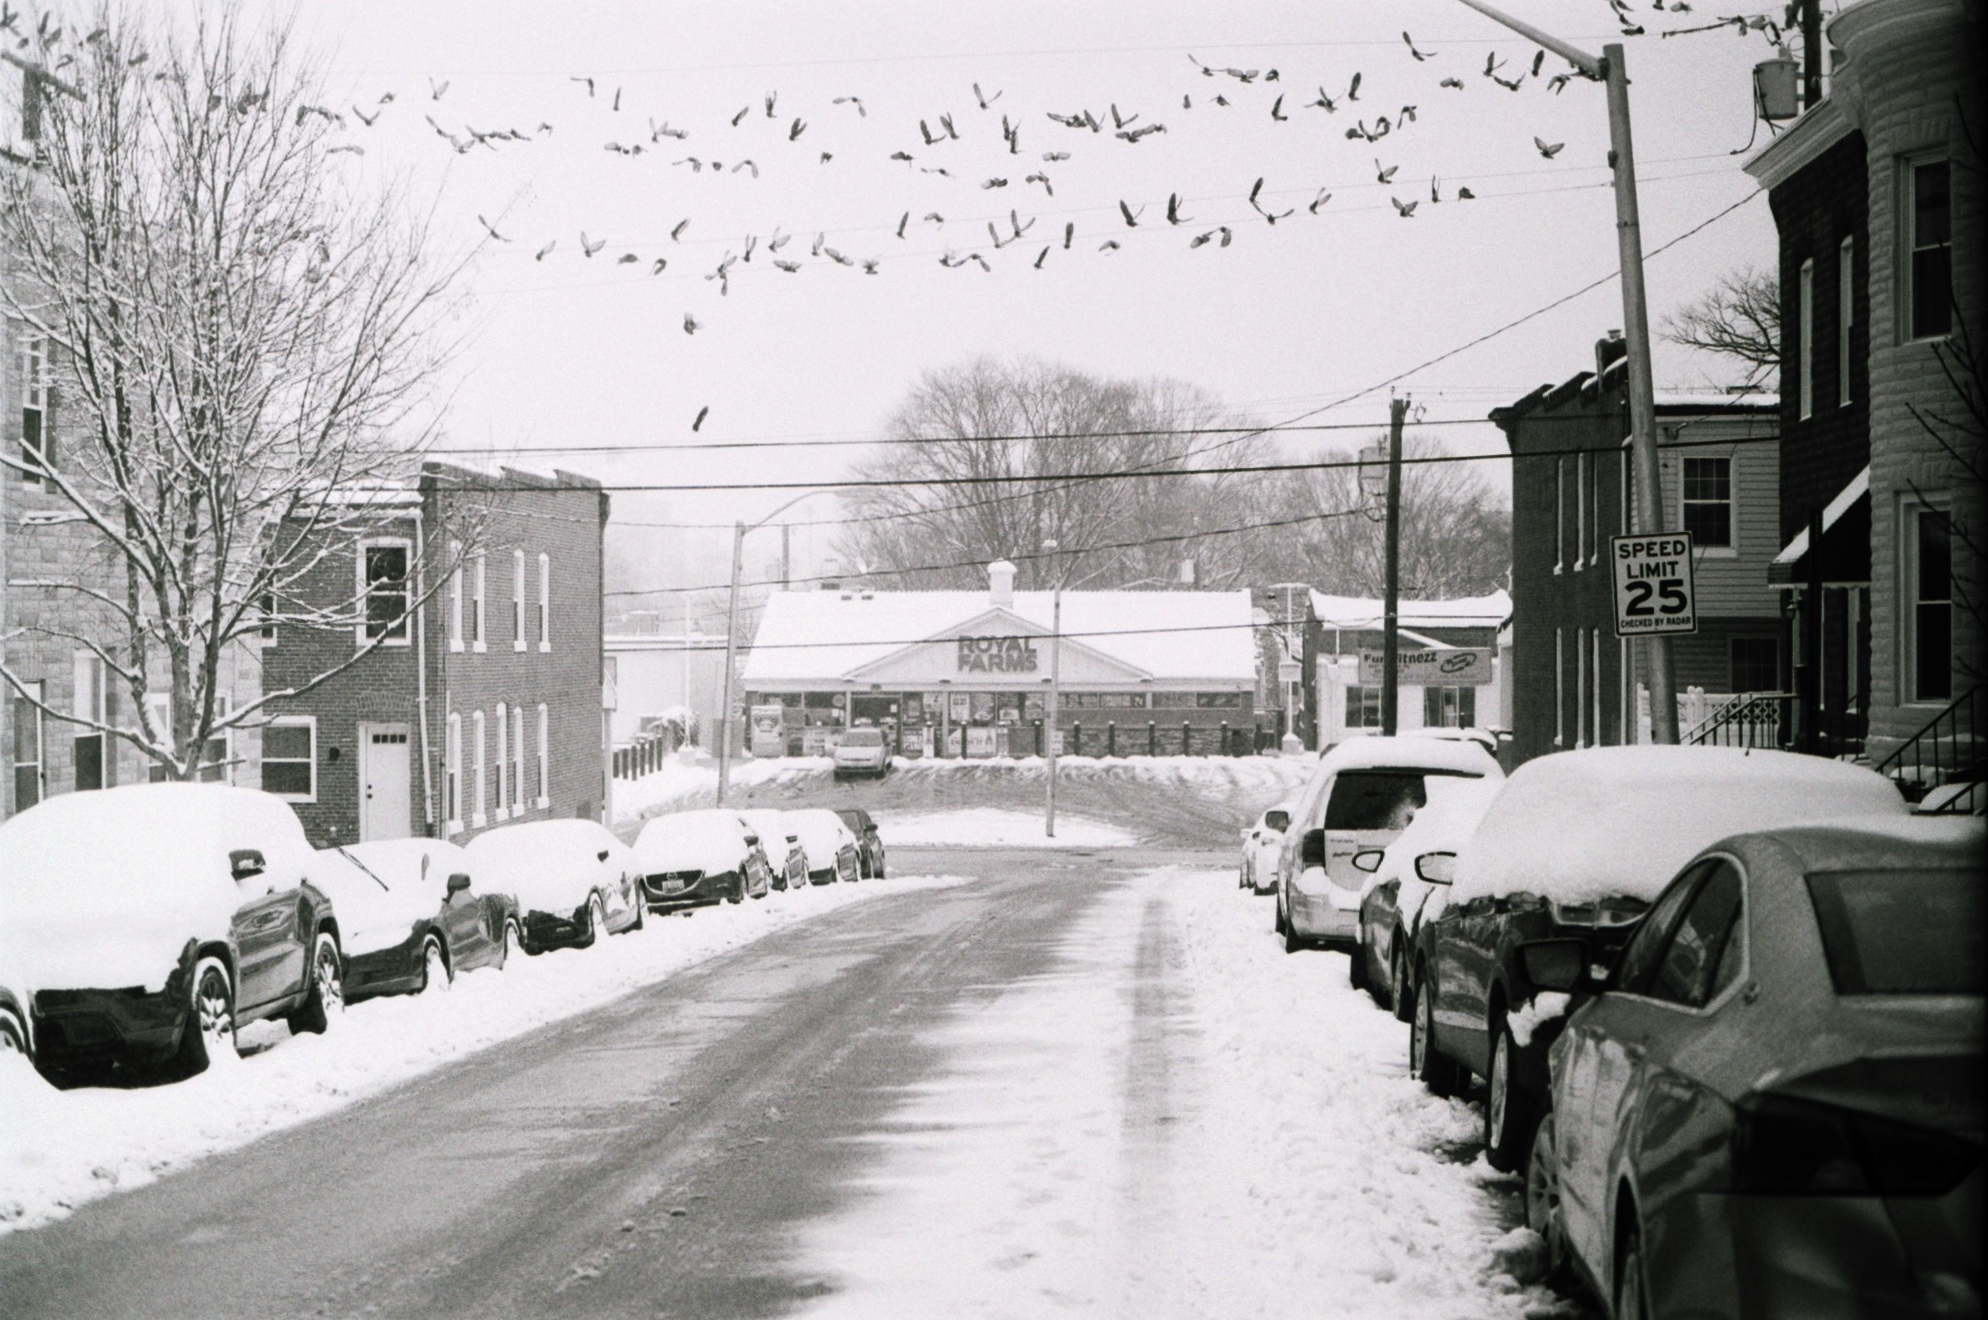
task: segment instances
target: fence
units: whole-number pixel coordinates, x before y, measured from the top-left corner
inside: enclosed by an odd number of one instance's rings
[[[1959,696],[1910,739],[1901,744],[1872,768],[1894,780],[1909,801],[1919,804],[1922,811],[1941,814],[1969,814],[1981,811],[1988,789],[1983,779],[1982,746],[1979,735],[1982,706],[1988,702],[1988,689],[1978,685]]]
[[[635,779],[661,768],[666,758],[675,752],[679,744],[675,735],[669,729],[642,736],[613,750],[613,776],[617,779]]]
[[[1107,721],[1101,732],[1094,725],[1088,736],[1081,721],[1071,723],[1061,754],[1075,756],[1176,755],[1245,756],[1276,748],[1276,735],[1267,735],[1259,722],[1244,730],[1223,722],[1217,728],[1197,727],[1184,720],[1177,728],[1154,721],[1120,727],[1116,721]],[[1044,721],[1034,720],[1034,754],[1046,754]]]
[[[1794,693],[1735,693],[1713,708],[1682,734],[1679,741],[1683,744],[1768,749],[1782,747],[1783,731],[1788,725]]]

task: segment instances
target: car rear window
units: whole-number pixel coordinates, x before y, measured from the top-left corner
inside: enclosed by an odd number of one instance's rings
[[[1983,901],[1980,877],[1962,869],[1913,871],[1853,871],[1814,873],[1806,877],[1834,987],[1839,995],[1906,994],[1983,994]]]
[[[856,729],[844,734],[843,745],[855,747],[873,747],[883,745],[880,731],[873,729]]]
[[[1348,770],[1336,775],[1322,826],[1331,830],[1400,830],[1406,827],[1414,812],[1427,803],[1422,771]]]

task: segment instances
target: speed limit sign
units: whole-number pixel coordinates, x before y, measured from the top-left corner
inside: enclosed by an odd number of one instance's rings
[[[1679,532],[1648,536],[1620,536],[1610,538],[1616,610],[1615,633],[1622,637],[1696,633],[1692,543],[1689,533]]]

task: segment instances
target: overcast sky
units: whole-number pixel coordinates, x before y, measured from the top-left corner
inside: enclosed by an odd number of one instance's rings
[[[671,451],[690,441],[858,440],[874,433],[922,372],[982,354],[1030,355],[1107,376],[1179,376],[1255,418],[1376,427],[1387,418],[1388,380],[1616,268],[1604,90],[1580,79],[1554,93],[1555,57],[1514,93],[1483,75],[1488,57],[1507,80],[1530,70],[1534,49],[1455,1],[1269,3],[508,3],[498,0],[322,0],[304,7],[299,30],[328,67],[363,172],[400,181],[447,252],[474,254],[462,287],[464,348],[450,381],[449,444],[511,449],[528,465],[554,462],[534,447],[629,446],[629,454],[573,452],[555,461],[616,485],[832,480],[860,450],[842,447]],[[1623,39],[1605,0],[1510,0],[1511,9],[1590,50],[1627,40],[1646,248],[1654,248],[1746,197],[1751,67],[1767,50],[1728,31],[1663,40],[1659,31],[1708,19],[1634,8],[1650,35]],[[1591,364],[1594,338],[1623,322],[1614,282],[1399,383],[1434,421],[1468,419]],[[1733,265],[1773,263],[1774,226],[1761,196],[1649,263],[1653,311],[1676,308]],[[792,493],[619,495],[618,518],[707,523],[762,516]],[[1658,387],[1701,387],[1725,369],[1658,343]],[[531,139],[457,153],[424,119],[450,133],[517,128]],[[1437,431],[1461,451],[1502,452],[1496,428],[1476,423]],[[1351,446],[1365,430],[1294,434],[1290,453]],[[1347,140],[1346,129],[1387,115],[1393,129],[1379,141]],[[822,497],[793,510],[797,522],[834,518],[836,502]],[[1112,106],[1135,128],[1166,126],[1134,143],[1115,136]],[[826,528],[796,533],[804,559],[827,550]],[[1105,125],[1099,134],[1049,119],[1087,110]],[[822,246],[877,266],[875,275],[812,253]],[[723,545],[717,529],[689,533],[693,552]],[[768,532],[747,557],[761,566],[779,547]],[[1205,77],[1191,60],[1260,74]],[[1234,241],[1189,246],[1226,224]],[[1002,115],[1019,128],[1018,153],[1003,140]],[[1186,223],[1166,221],[1171,193]],[[511,242],[489,240],[479,214]]]

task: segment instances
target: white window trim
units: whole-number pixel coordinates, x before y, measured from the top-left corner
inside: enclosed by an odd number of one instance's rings
[[[1736,449],[1726,453],[1687,451],[1676,464],[1675,525],[1681,529],[1684,524],[1685,459],[1722,458],[1728,462],[1728,500],[1729,544],[1724,546],[1693,546],[1696,560],[1738,558],[1741,539],[1741,523],[1739,494],[1741,454]]]
[[[34,730],[35,759],[31,761],[14,760],[18,746],[18,729],[10,725],[7,749],[8,761],[14,772],[9,778],[6,788],[10,813],[14,811],[18,803],[17,783],[20,769],[33,765],[35,774],[37,805],[47,797],[47,765],[46,722],[38,703],[46,700],[45,680],[30,680],[21,685],[28,690],[24,695],[29,699],[23,715],[31,723]],[[16,700],[16,694],[8,693],[8,699]]]
[[[521,817],[530,807],[525,787],[526,749],[524,707],[520,704],[512,707],[512,748],[513,766],[511,782],[513,814]]]
[[[1555,713],[1553,745],[1565,746],[1565,685],[1564,628],[1555,627],[1555,664],[1554,668],[1555,684]]]
[[[359,539],[355,567],[359,605],[359,618],[355,627],[355,641],[361,648],[373,643],[382,648],[411,647],[414,622],[414,555],[412,539],[400,536],[367,536]],[[397,638],[385,635],[376,639],[368,637],[370,602],[370,590],[366,574],[367,551],[377,547],[397,547],[406,551],[406,574],[403,580],[403,592],[407,607],[401,621],[402,635]]]
[[[1855,310],[1855,292],[1854,271],[1855,243],[1854,236],[1847,236],[1840,241],[1838,252],[1838,407],[1849,407],[1852,403],[1852,334]]]
[[[1557,575],[1564,573],[1565,544],[1564,457],[1556,457],[1554,490],[1556,510],[1555,529],[1555,559],[1552,572]]]
[[[1589,452],[1584,451],[1576,454],[1576,535],[1573,571],[1582,571],[1586,565],[1587,531],[1587,494],[1590,459]]]
[[[485,714],[480,709],[472,713],[472,723],[474,766],[471,828],[479,828],[485,825],[488,819],[485,811],[487,778]]]
[[[539,703],[537,707],[537,728],[538,766],[536,806],[542,810],[550,806],[549,790],[549,713],[546,703]]]
[[[1798,375],[1798,418],[1805,421],[1814,415],[1814,263],[1812,258],[1804,260],[1799,270],[1797,292],[1797,353],[1799,358]]]
[[[552,649],[550,635],[550,565],[549,554],[542,552],[538,556],[539,580],[539,592],[537,640],[540,653],[549,653]]]
[[[1588,706],[1588,667],[1586,663],[1587,639],[1587,628],[1581,627],[1576,629],[1576,697],[1575,748],[1585,748],[1588,744],[1587,714]]]
[[[509,722],[506,703],[498,702],[495,709],[496,743],[495,747],[496,775],[495,819],[501,822],[509,819],[511,814],[509,785],[510,771],[508,746]]]
[[[21,407],[23,413],[31,409],[40,414],[42,443],[38,454],[45,459],[49,447],[50,421],[47,403],[47,378],[48,350],[46,336],[26,332],[20,339]],[[21,469],[17,473],[24,486],[40,487],[44,482],[44,477],[31,470]],[[21,450],[25,452],[26,447],[22,436]]]
[[[449,650],[458,653],[464,650],[464,622],[465,588],[462,558],[462,548],[459,542],[451,541],[448,548],[451,566],[450,579]]]
[[[462,719],[460,712],[452,712],[448,717],[445,736],[445,756],[444,787],[446,798],[444,832],[446,837],[462,831],[463,825],[462,815],[463,775]]]
[[[1918,520],[1926,511],[1950,515],[1950,502],[1944,495],[1930,495],[1924,498],[1909,494],[1901,497],[1897,524],[1899,535],[1897,561],[1899,607],[1897,613],[1898,658],[1897,691],[1901,696],[1900,705],[1935,709],[1947,706],[1954,698],[1956,686],[1951,675],[1952,659],[1949,655],[1949,696],[1920,698],[1916,690],[1918,647],[1917,624]],[[1954,601],[1949,587],[1949,635],[1957,621],[1958,603]]]
[[[1897,257],[1894,263],[1897,295],[1894,300],[1897,310],[1896,340],[1898,344],[1931,343],[1951,337],[1952,329],[1940,334],[1918,337],[1913,334],[1914,313],[1912,267],[1915,249],[1916,201],[1916,168],[1937,163],[1948,163],[1949,213],[1949,289],[1951,294],[1953,277],[1952,260],[1952,236],[1954,173],[1950,157],[1942,150],[1934,149],[1898,157],[1899,171],[1895,195],[1898,200],[1895,219]]]
[[[272,792],[272,796],[288,802],[309,804],[317,802],[318,775],[317,721],[315,716],[280,716],[270,719],[268,727],[307,727],[310,732],[310,748],[308,762],[310,774],[310,790],[303,794]],[[295,758],[275,758],[278,764],[295,764]],[[270,760],[265,747],[261,762],[265,768]]]
[[[513,651],[523,651],[527,649],[526,616],[526,558],[523,549],[514,550],[513,595]]]
[[[1592,745],[1599,746],[1603,745],[1602,731],[1604,710],[1602,690],[1602,629],[1596,628],[1590,631],[1592,659],[1590,690],[1591,727],[1590,731]]]
[[[473,653],[487,653],[487,558],[485,552],[480,549],[473,553],[474,568],[471,646]]]

